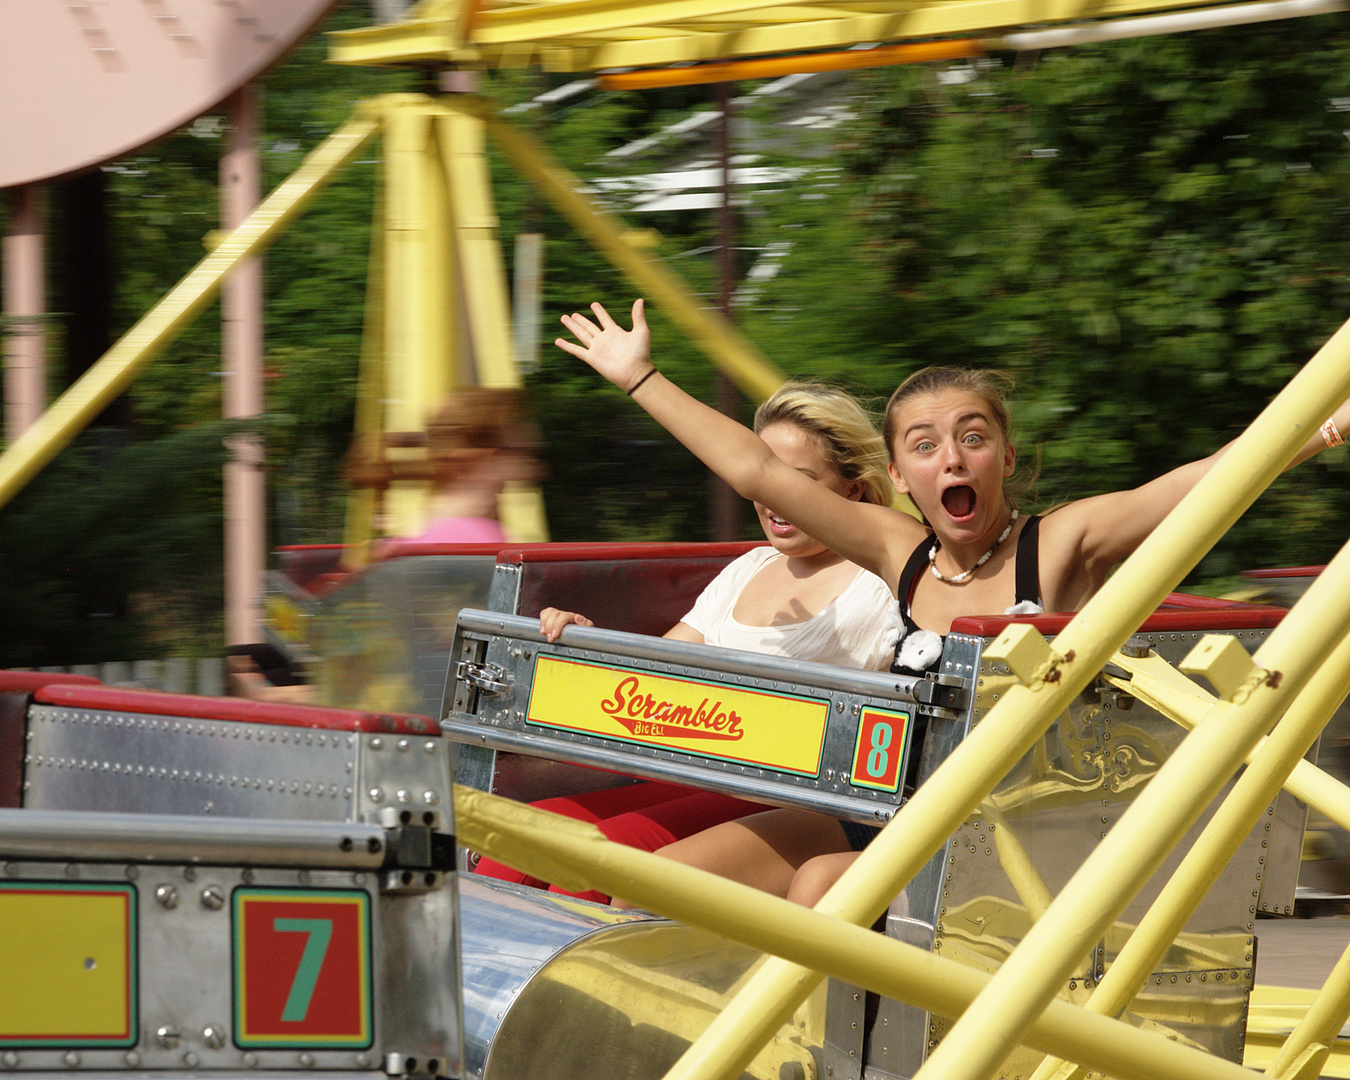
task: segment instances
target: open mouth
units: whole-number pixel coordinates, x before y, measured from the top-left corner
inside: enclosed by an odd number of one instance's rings
[[[967,485],[957,485],[942,491],[942,502],[945,510],[954,518],[961,519],[969,517],[974,513],[976,502],[976,494],[973,488]]]

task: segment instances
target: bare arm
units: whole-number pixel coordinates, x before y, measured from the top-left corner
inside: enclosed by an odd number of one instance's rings
[[[755,433],[688,395],[653,369],[650,357],[650,334],[645,321],[641,299],[633,305],[633,329],[629,332],[618,326],[600,304],[591,305],[596,321],[578,314],[563,316],[562,323],[578,338],[576,343],[559,337],[555,344],[585,362],[618,387],[631,393],[635,401],[703,462],[744,497],[763,503],[848,560],[879,575],[893,588],[904,559],[925,533],[915,520],[890,509],[845,499],[784,464]]]
[[[1112,568],[1135,550],[1158,524],[1171,512],[1232,446],[1231,441],[1210,456],[1181,466],[1136,488],[1075,501],[1046,517],[1043,530],[1046,546],[1041,561],[1044,598],[1051,610],[1075,610],[1102,585]],[[1291,468],[1311,458],[1329,446],[1320,430],[1305,442],[1287,468]],[[1337,429],[1350,428],[1350,401],[1338,407],[1332,418]]]

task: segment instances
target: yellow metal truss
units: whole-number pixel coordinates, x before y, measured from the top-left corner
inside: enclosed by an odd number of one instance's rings
[[[999,35],[1015,29],[1042,28],[1217,7],[1246,8],[1252,4],[1216,4],[1211,0],[835,0],[790,5],[774,0],[527,0],[481,3],[463,0],[426,0],[400,23],[334,34],[330,59],[353,64],[428,63],[506,67],[537,65],[549,71],[575,72],[694,63],[950,37]]]

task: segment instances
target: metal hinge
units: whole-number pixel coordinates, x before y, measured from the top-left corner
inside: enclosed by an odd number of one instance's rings
[[[469,684],[481,692],[490,695],[503,695],[512,688],[504,669],[495,665],[462,660],[456,667],[456,680]]]
[[[959,712],[965,709],[969,703],[971,687],[969,681],[956,676],[930,673],[916,682],[913,688],[914,697],[917,701],[935,708]]]

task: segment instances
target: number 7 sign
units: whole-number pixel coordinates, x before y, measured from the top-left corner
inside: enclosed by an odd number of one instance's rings
[[[356,890],[304,890],[239,888],[233,894],[234,986],[234,1040],[240,1048],[270,1047],[337,1048],[368,1047],[372,1042],[371,964],[369,894]]]

